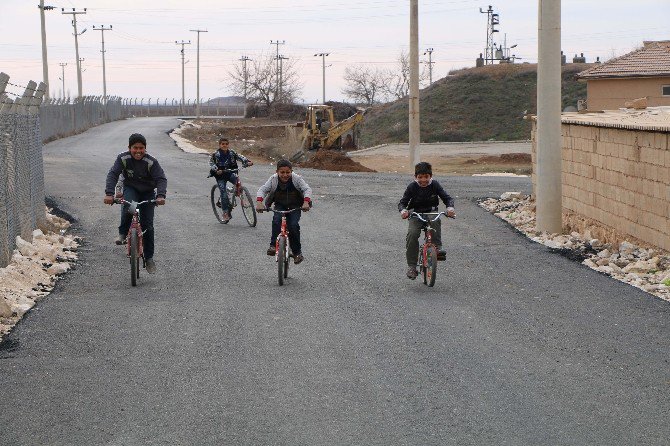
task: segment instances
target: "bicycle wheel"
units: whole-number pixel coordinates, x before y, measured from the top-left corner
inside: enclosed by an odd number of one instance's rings
[[[136,287],[139,270],[138,245],[138,236],[136,228],[132,228],[131,231],[130,242],[129,240],[130,246],[129,248],[130,252],[131,276],[131,285]]]
[[[278,245],[279,246],[278,251],[277,263],[278,267],[278,282],[280,286],[283,285],[287,272],[286,266],[287,262],[285,261],[286,257],[286,239],[280,235]]]
[[[242,191],[240,197],[240,201],[243,211],[243,213],[250,227],[256,227],[257,218],[256,211],[252,197],[247,188],[243,186]]]
[[[424,277],[424,283],[430,287],[434,286],[436,278],[436,270],[438,261],[437,258],[437,251],[436,247],[431,245],[426,250],[425,266],[423,271]]]
[[[212,209],[218,221],[223,224],[224,222],[223,216],[223,212],[221,206],[221,199],[220,190],[217,184],[212,186],[211,193],[211,203]]]

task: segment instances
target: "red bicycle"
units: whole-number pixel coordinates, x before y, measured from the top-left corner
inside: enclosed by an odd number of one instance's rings
[[[419,248],[419,271],[423,277],[423,283],[430,287],[434,286],[436,280],[437,262],[443,260],[447,260],[444,258],[439,258],[437,247],[432,240],[432,235],[436,229],[431,227],[429,223],[436,221],[442,216],[447,216],[445,212],[433,213],[420,213],[412,212],[409,217],[414,217],[423,222],[422,230],[424,233],[424,239]]]
[[[286,214],[293,212],[302,210],[299,208],[282,211],[269,208],[265,210],[275,213],[281,214],[282,216],[280,229],[280,233],[277,237],[275,245],[275,257],[278,268],[278,283],[280,286],[284,284],[284,280],[288,277],[288,271],[291,257],[288,234]]]
[[[127,255],[130,260],[131,270],[131,285],[136,287],[140,272],[140,260],[142,260],[142,267],[146,267],[146,262],[144,257],[143,244],[143,232],[140,223],[140,215],[139,206],[148,203],[156,204],[155,199],[138,202],[132,201],[127,201],[122,198],[115,198],[113,203],[122,204],[127,204],[129,207],[127,211],[133,215],[126,239],[127,251]]]
[[[250,193],[247,188],[243,186],[238,176],[237,181],[235,186],[226,182],[226,190],[230,207],[229,212],[238,205],[238,200],[242,207],[244,216],[250,227],[254,227],[257,222],[256,210],[254,206],[254,201]],[[212,186],[210,195],[211,203],[213,211],[217,219],[220,223],[225,224],[229,221],[224,218],[221,200],[221,192],[218,183]],[[223,173],[238,173],[240,169],[224,169]]]

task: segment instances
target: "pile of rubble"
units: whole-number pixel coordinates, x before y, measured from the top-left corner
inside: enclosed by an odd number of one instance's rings
[[[32,234],[32,242],[27,242],[20,237],[16,238],[16,247],[9,265],[0,269],[0,340],[39,299],[50,293],[59,277],[70,269],[77,257],[78,240],[74,236],[64,234],[71,223],[47,212],[47,224],[51,229],[45,233],[37,228]]]
[[[581,260],[583,264],[595,270],[639,288],[664,300],[670,301],[670,254],[660,249],[649,247],[645,248],[626,241],[613,245],[592,237],[589,230],[567,234],[550,234],[536,230],[535,222],[535,205],[531,198],[518,192],[505,192],[499,199],[489,198],[478,203],[485,209],[508,222],[534,241],[545,245],[553,249],[566,253],[569,257]]]

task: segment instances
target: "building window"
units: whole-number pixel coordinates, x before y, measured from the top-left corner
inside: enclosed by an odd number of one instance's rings
[[[662,96],[670,96],[670,85],[663,85],[662,88]]]

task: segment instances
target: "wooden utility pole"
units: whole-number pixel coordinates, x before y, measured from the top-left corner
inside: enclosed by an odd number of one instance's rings
[[[189,30],[192,32],[197,32],[197,64],[196,75],[197,79],[196,98],[196,117],[199,118],[200,116],[200,73],[199,66],[200,68],[199,57],[199,45],[200,33],[205,32],[209,32],[206,30],[195,29],[197,30]]]
[[[409,140],[410,162],[410,168],[413,173],[414,167],[420,160],[420,125],[419,102],[419,78],[418,35],[418,0],[410,0],[410,52],[409,56],[410,62],[409,109]]]
[[[561,0],[539,0],[538,40],[539,44],[537,86],[538,109],[537,114],[537,148],[536,219],[538,230],[553,233],[562,233],[561,132],[561,56],[560,52],[561,34]]]

